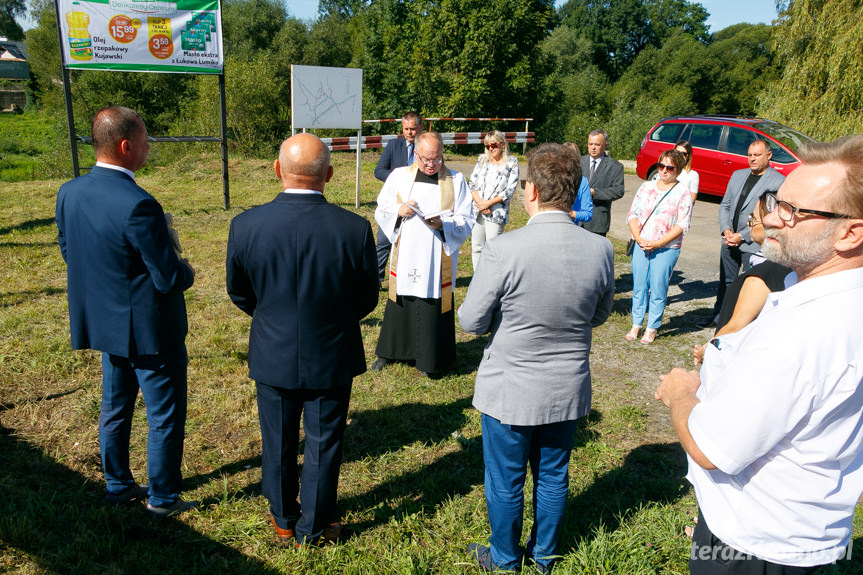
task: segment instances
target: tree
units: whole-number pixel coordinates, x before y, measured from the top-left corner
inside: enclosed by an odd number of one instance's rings
[[[608,128],[612,138],[615,152],[625,157],[635,157],[644,134],[659,119],[664,116],[694,114],[700,112],[702,103],[707,99],[713,68],[707,56],[707,47],[679,29],[663,43],[661,50],[650,46],[643,50],[610,91],[611,111]]]
[[[373,4],[367,11],[363,52],[354,62],[363,67],[367,94],[381,112],[398,115],[409,109],[418,109],[425,115],[461,116],[540,115],[544,113],[544,81],[551,69],[538,46],[555,24],[553,0],[455,0],[398,2],[394,0],[384,0]]]
[[[830,139],[843,135],[863,132],[863,60],[860,56],[863,49],[863,6],[856,0],[790,0],[784,5],[774,32],[774,52],[779,63],[783,68],[781,77],[759,96],[758,113],[792,126],[820,139]]]
[[[700,4],[683,0],[569,0],[558,11],[562,22],[592,42],[594,46],[593,61],[613,80],[619,78],[643,49],[649,46],[659,48],[678,28],[702,43],[707,41],[707,12]]]
[[[708,55],[715,68],[708,101],[701,109],[706,113],[755,115],[759,96],[767,87],[779,77],[779,69],[775,63],[771,49],[772,27],[764,24],[755,25],[742,23],[724,29],[712,35],[708,51]]]
[[[546,79],[547,104],[551,110],[540,129],[543,139],[553,141],[571,141],[584,145],[590,131],[604,125],[608,115],[606,97],[609,87],[607,76],[592,62],[593,46],[591,42],[566,25],[559,25],[543,43],[541,47],[546,57],[552,64],[553,71]]]
[[[253,52],[259,50],[269,50],[287,20],[287,14],[284,4],[279,0],[226,0],[222,6],[222,16],[225,53]]]
[[[24,0],[0,0],[0,36],[5,36],[9,39],[15,41],[19,41],[24,39],[23,28],[15,21],[16,17],[22,17],[26,15],[27,10]]]

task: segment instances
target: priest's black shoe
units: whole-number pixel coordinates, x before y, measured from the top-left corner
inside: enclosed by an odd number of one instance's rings
[[[370,368],[370,371],[375,372],[379,372],[383,370],[390,363],[390,361],[379,356]]]

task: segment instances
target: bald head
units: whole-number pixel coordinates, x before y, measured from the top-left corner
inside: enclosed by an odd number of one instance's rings
[[[299,133],[285,140],[281,145],[278,158],[274,164],[274,168],[283,185],[283,189],[293,188],[323,191],[326,183],[332,176],[333,171],[330,165],[330,151],[316,135],[305,133]]]

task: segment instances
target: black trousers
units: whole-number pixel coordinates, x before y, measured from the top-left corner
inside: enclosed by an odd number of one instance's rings
[[[698,522],[694,531],[689,563],[690,575],[806,575],[814,572],[820,566],[808,567],[796,567],[777,564],[741,552],[724,543],[711,532],[700,510],[699,509]]]
[[[752,254],[750,253],[741,251],[738,247],[730,247],[722,243],[720,251],[720,277],[716,300],[713,312],[714,317],[718,315],[721,309],[727,288],[737,277],[740,273],[741,269],[745,271],[749,268],[749,260]]]
[[[279,527],[287,529],[295,528],[298,542],[318,538],[325,528],[336,520],[336,505],[339,470],[342,459],[342,444],[351,391],[350,385],[333,389],[304,389],[294,390],[274,387],[256,382],[258,410],[262,436],[262,493],[270,503],[270,512]],[[299,427],[302,415],[304,432],[304,456],[301,482],[298,472]],[[301,503],[296,501],[299,493]]]

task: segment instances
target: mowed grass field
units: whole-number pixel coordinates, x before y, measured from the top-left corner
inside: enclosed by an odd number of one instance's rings
[[[287,549],[277,544],[266,517],[267,503],[260,493],[260,439],[253,383],[247,378],[247,344],[250,319],[232,305],[224,288],[224,260],[229,220],[244,209],[269,201],[281,190],[270,161],[231,160],[231,210],[222,210],[220,165],[214,154],[171,167],[150,166],[138,179],[172,214],[186,253],[197,273],[195,284],[186,294],[189,319],[189,403],[183,471],[185,498],[202,500],[202,507],[173,520],[150,520],[141,505],[119,508],[105,506],[97,431],[101,387],[99,354],[70,350],[64,268],[55,239],[54,199],[62,180],[3,183],[0,198],[0,417],[5,432],[0,436],[0,573],[174,573],[451,574],[480,572],[464,550],[469,541],[486,542],[489,532],[484,503],[480,415],[471,405],[473,381],[486,339],[457,332],[458,362],[452,375],[429,381],[408,366],[396,365],[379,374],[366,373],[355,380],[339,490],[340,516],[356,534],[345,543],[321,549]],[[593,332],[593,413],[579,422],[570,469],[570,500],[556,573],[623,574],[686,573],[689,543],[683,531],[696,513],[695,498],[685,478],[685,457],[671,430],[665,410],[651,398],[659,373],[691,363],[690,350],[704,335],[668,309],[673,330],[661,334],[653,347],[627,343],[630,278],[626,261],[618,259],[618,297],[610,321]],[[354,155],[335,154],[336,175],[326,194],[330,202],[354,210]],[[146,483],[146,426],[143,401],[139,400],[132,436],[132,464],[137,480]],[[368,153],[364,158],[360,214],[372,221],[378,182],[371,176],[376,156]],[[379,307],[361,323],[368,363],[372,363],[386,295],[382,290]],[[463,301],[471,275],[468,245],[461,250],[455,306]],[[851,561],[823,570],[827,573],[863,573],[863,565],[854,554]],[[527,214],[515,201],[508,230],[525,224]],[[532,524],[528,487],[525,530]],[[858,520],[854,540],[863,534]]]

